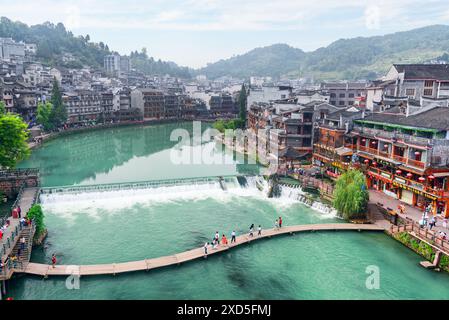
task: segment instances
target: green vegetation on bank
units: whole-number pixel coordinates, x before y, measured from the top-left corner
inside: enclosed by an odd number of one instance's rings
[[[30,26],[20,22],[15,22],[3,16],[0,20],[0,37],[10,37],[17,41],[23,41],[29,43],[33,43],[37,45],[37,52],[36,56],[38,60],[49,66],[55,67],[78,68],[89,66],[95,69],[99,69],[103,68],[104,57],[114,52],[109,49],[108,45],[102,42],[97,43],[91,42],[90,35],[82,36],[75,36],[71,31],[67,31],[65,27],[62,23],[55,24],[48,22],[41,24]],[[147,56],[146,50],[142,50],[142,53],[133,52],[130,58],[133,65],[136,70],[146,74],[158,74],[176,76],[190,78],[189,68],[182,68],[171,62],[157,61]]]
[[[27,218],[34,221],[36,225],[36,229],[35,238],[39,238],[45,231],[46,229],[44,221],[44,214],[42,210],[42,207],[38,204],[36,204],[32,206],[27,215]]]
[[[53,84],[52,93],[50,102],[42,103],[38,103],[37,114],[37,122],[42,125],[45,131],[49,131],[64,125],[68,117],[67,113],[67,109],[63,102],[62,97],[62,93],[58,83],[55,78]]]
[[[239,118],[231,120],[218,120],[213,124],[213,128],[216,129],[222,133],[226,130],[230,130],[243,129],[246,127],[247,115],[247,90],[244,84],[242,84],[242,87],[238,96]]]
[[[428,244],[415,238],[407,232],[399,232],[401,233],[392,234],[394,238],[408,247],[428,260],[433,262],[436,253],[432,247]],[[446,255],[442,255],[440,262],[439,267],[449,272],[449,257]]]
[[[12,114],[6,113],[4,103],[0,101],[0,168],[14,168],[18,162],[29,156],[30,152],[27,142],[29,134],[28,132],[27,125],[20,116]]]
[[[366,184],[366,179],[363,173],[357,170],[349,170],[340,176],[336,182],[333,205],[337,210],[340,216],[347,220],[357,218],[364,218],[366,215],[367,206],[369,198],[369,195]]]

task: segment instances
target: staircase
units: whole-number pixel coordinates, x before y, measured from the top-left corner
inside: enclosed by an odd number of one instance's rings
[[[35,231],[35,223],[30,226],[23,227],[20,233],[19,238],[13,250],[12,251],[11,256],[16,256],[17,258],[15,265],[13,264],[12,268],[18,271],[24,271],[29,262],[31,255],[32,248]],[[25,238],[25,249],[21,250],[20,255],[18,254],[21,244],[20,240],[22,237]]]

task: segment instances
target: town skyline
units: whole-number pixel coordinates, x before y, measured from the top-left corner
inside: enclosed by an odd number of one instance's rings
[[[449,11],[443,1],[432,1],[431,5],[416,1],[397,1],[393,3],[379,2],[375,6],[366,1],[322,1],[316,4],[299,1],[283,1],[274,6],[268,2],[238,4],[233,2],[196,0],[140,3],[132,0],[125,8],[115,1],[106,4],[102,2],[72,1],[57,2],[53,0],[40,1],[40,7],[27,0],[17,4],[2,5],[2,15],[14,20],[33,25],[49,21],[55,24],[61,22],[76,35],[89,35],[94,42],[102,41],[121,54],[126,54],[144,47],[157,59],[172,61],[182,66],[199,68],[211,63],[245,53],[255,48],[267,46],[278,43],[284,43],[308,52],[327,45],[339,39],[383,35],[436,24],[449,24]]]

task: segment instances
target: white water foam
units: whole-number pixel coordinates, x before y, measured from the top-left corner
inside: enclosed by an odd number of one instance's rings
[[[93,217],[97,217],[106,212],[113,213],[137,205],[150,206],[187,201],[198,201],[210,198],[225,203],[247,197],[255,198],[272,203],[277,208],[282,209],[298,203],[302,203],[321,213],[323,218],[335,217],[336,213],[334,209],[319,202],[310,203],[299,186],[296,188],[281,186],[281,192],[279,197],[267,198],[269,186],[266,180],[260,176],[245,177],[246,184],[241,185],[237,178],[229,179],[224,182],[225,190],[223,190],[219,182],[205,182],[179,185],[154,187],[150,188],[106,191],[93,191],[89,192],[81,191],[77,193],[70,192],[66,193],[62,192],[41,195],[41,202],[46,210],[68,218],[72,215],[74,206],[78,212],[82,211]]]

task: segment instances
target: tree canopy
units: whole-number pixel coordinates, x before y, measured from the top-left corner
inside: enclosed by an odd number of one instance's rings
[[[49,131],[53,129],[54,128],[53,117],[53,106],[51,103],[47,102],[48,103],[39,103],[37,109],[37,123],[43,126],[44,131]]]
[[[53,124],[54,127],[59,127],[63,125],[67,120],[68,115],[67,113],[67,109],[63,102],[62,95],[62,93],[60,89],[58,81],[54,78],[51,97],[51,103],[53,107],[52,113],[50,119]]]
[[[363,173],[357,170],[349,170],[344,173],[338,178],[334,192],[334,201],[333,203],[339,214],[345,219],[349,219],[359,217],[363,217],[366,215],[367,205],[369,198],[369,194],[367,189],[365,177]]]
[[[30,152],[27,142],[29,134],[27,129],[27,125],[18,115],[8,114],[0,114],[0,167],[11,168],[15,167],[18,162],[29,156]]]

